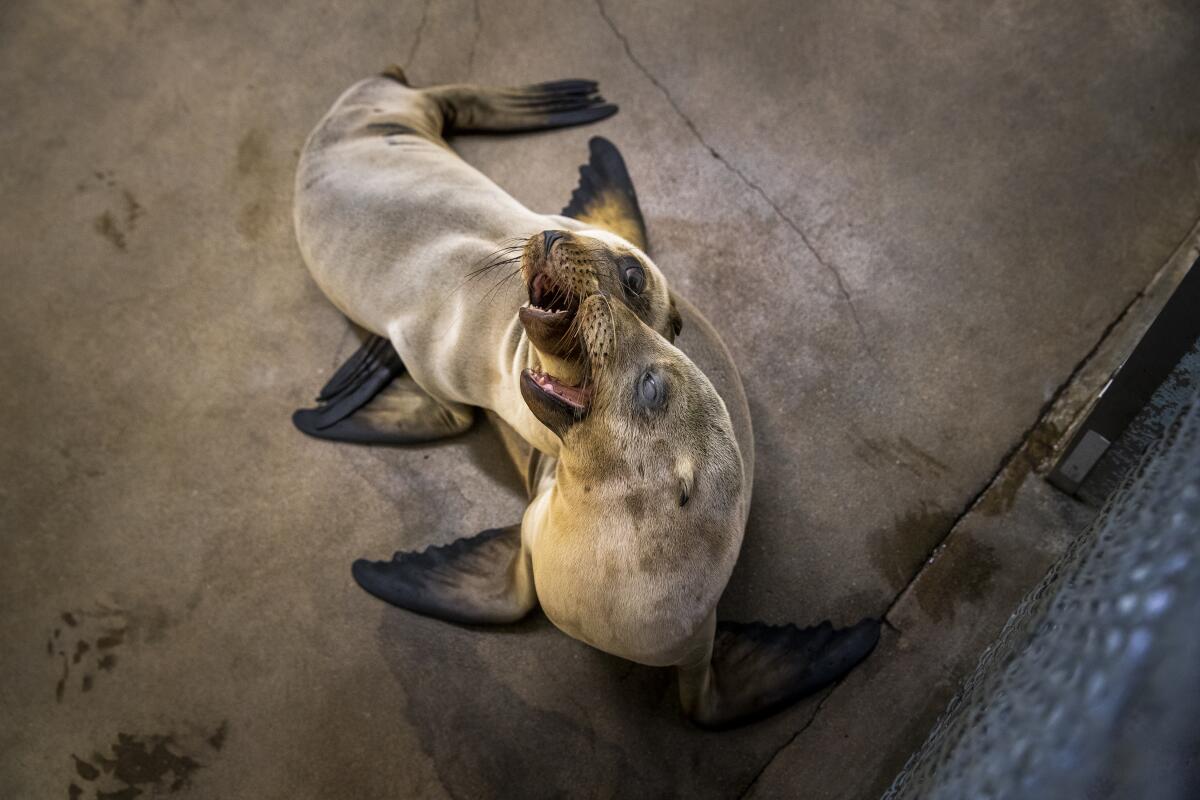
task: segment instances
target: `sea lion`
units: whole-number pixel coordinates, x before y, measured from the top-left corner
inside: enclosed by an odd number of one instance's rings
[[[561,81],[511,90],[463,86],[411,89],[397,69],[349,88],[311,134],[301,156],[296,179],[295,220],[300,249],[317,284],[348,317],[374,335],[321,390],[319,407],[296,412],[296,427],[316,437],[359,442],[417,442],[453,435],[470,427],[475,406],[496,418],[523,468],[532,499],[520,523],[381,562],[357,561],[352,574],[366,590],[400,607],[459,623],[499,623],[517,620],[539,605],[560,629],[600,649],[645,664],[678,668],[681,704],[693,721],[716,728],[756,718],[834,681],[869,653],[878,638],[878,623],[868,619],[850,628],[717,624],[714,611],[737,558],[749,508],[754,457],[749,417],[736,369],[712,328],[672,291],[647,252],[645,226],[624,162],[610,142],[594,138],[580,184],[562,216],[533,213],[455,155],[443,137],[453,131],[519,131],[592,122],[616,112],[587,81]],[[681,306],[698,325],[697,343],[726,385],[724,400],[703,370],[672,343],[682,326]]]

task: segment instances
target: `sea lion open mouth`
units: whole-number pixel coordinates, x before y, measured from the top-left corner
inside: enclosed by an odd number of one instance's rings
[[[536,269],[528,282],[529,303],[519,309],[518,316],[531,342],[544,357],[550,357],[551,363],[573,372],[572,367],[581,366],[585,376],[587,371],[587,348],[575,325],[581,304],[577,295],[553,277],[544,264]],[[536,417],[562,438],[569,427],[586,416],[591,406],[592,388],[584,382],[574,385],[543,370],[548,365],[542,364],[543,369],[526,369],[521,373],[520,388],[524,400]]]
[[[579,347],[575,337],[571,336],[571,329],[579,304],[573,293],[559,284],[545,270],[535,274],[529,284],[529,305],[519,308],[519,317],[533,344],[542,352],[552,356],[567,357],[578,355]]]
[[[592,396],[592,387],[587,385],[572,386],[545,372],[527,368],[521,372],[520,388],[523,398],[530,409],[539,420],[562,438],[570,426],[584,418],[590,409]]]
[[[596,390],[594,368],[603,369],[612,350],[610,301],[602,294],[593,294],[578,302],[571,302],[571,307],[557,313],[569,313],[574,320],[569,335],[575,357],[569,360],[555,359],[550,366],[545,364],[523,370],[520,377],[520,388],[523,399],[536,418],[562,438],[570,427],[585,418],[591,410]],[[572,377],[566,380],[547,372],[549,368],[567,370]]]
[[[574,413],[580,415],[585,414],[590,406],[592,391],[590,386],[569,386],[548,373],[530,369],[526,369],[522,372],[532,381],[536,390],[547,396],[550,400],[564,405]]]

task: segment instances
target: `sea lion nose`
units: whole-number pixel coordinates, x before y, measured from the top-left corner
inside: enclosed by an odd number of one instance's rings
[[[543,252],[548,255],[554,243],[565,236],[565,232],[558,230],[547,230],[543,232]]]

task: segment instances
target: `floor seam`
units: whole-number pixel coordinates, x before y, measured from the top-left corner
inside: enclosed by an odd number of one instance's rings
[[[1019,455],[1053,411],[1060,398],[1094,358],[1111,335],[1126,318],[1137,303],[1146,297],[1149,291],[1174,261],[1178,253],[1195,237],[1200,221],[1198,219],[1185,236],[1172,250],[1170,255],[1101,332],[1091,348],[1073,367],[1051,396],[1041,407],[1033,423],[1023,431],[1014,444],[1000,459],[998,468],[989,476],[980,489],[966,503],[946,531],[927,553],[916,572],[894,596],[881,616],[883,621],[898,634],[903,632],[887,618],[905,594],[915,584],[930,565],[930,560],[949,539],[955,530],[966,519]],[[1035,465],[1034,474],[1041,465]]]
[[[834,265],[823,258],[802,228],[754,181],[710,145],[692,120],[682,109],[670,91],[635,55],[627,38],[609,15],[602,0],[594,0],[599,14],[620,42],[629,60],[659,91],[696,139],[709,153],[768,205],[779,219],[798,236],[813,258],[834,278],[838,292],[846,304],[863,343],[864,350],[877,367],[882,369],[882,365],[874,351],[856,306],[840,271]]]
[[[762,775],[779,754],[785,750],[804,732],[814,723],[821,709],[829,699],[840,684],[840,680],[835,683],[818,703],[804,724],[791,735],[784,743],[779,746],[755,773],[753,777],[737,795],[738,800],[744,799],[757,783]]]
[[[998,467],[984,482],[982,486],[967,502],[946,531],[930,549],[922,560],[920,567],[903,587],[892,598],[882,616],[886,619],[907,591],[912,587],[930,565],[930,560],[949,539],[955,530],[970,514],[1017,457],[1049,415],[1058,400],[1099,349],[1110,334],[1127,315],[1130,310],[1144,295],[1146,289],[1142,289],[1123,307],[1115,319],[1107,325],[1091,349],[1073,368],[1067,377],[1055,390],[1051,397],[1042,405],[1033,423],[1024,430],[1013,445],[1001,458]],[[893,629],[900,630],[888,621]]]

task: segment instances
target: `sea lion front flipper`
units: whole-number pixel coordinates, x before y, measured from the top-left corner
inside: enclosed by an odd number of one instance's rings
[[[598,93],[598,85],[595,81],[568,79],[508,88],[498,88],[473,85],[449,85],[432,87],[422,91],[436,102],[442,113],[444,133],[491,132],[495,133],[528,132],[586,124],[601,120],[616,113],[619,107],[608,103]]]
[[[836,629],[827,621],[816,626],[802,629],[794,625],[776,626],[759,623],[719,623],[716,628],[710,661],[692,668],[681,667],[679,671],[681,699],[685,709],[696,723],[704,727],[725,728],[761,718],[827,686],[844,676],[873,650],[879,638],[879,620],[865,619],[850,628]]]
[[[589,141],[590,161],[581,167],[579,183],[562,214],[614,232],[648,253],[648,241],[645,225],[634,187],[621,154],[610,141],[602,137],[594,137]]]
[[[527,614],[536,604],[531,565],[521,546],[521,528],[520,524],[491,530],[441,546],[432,546],[421,552],[396,553],[391,561],[369,561],[362,558],[353,564],[352,573],[359,585],[370,593],[394,605],[443,620],[471,624],[515,622]]]
[[[470,427],[474,417],[469,409],[449,407],[428,395],[408,376],[397,352],[386,338],[372,335],[335,373],[318,394],[316,408],[296,410],[292,421],[299,430],[317,438],[346,442],[376,444],[401,444],[431,441],[461,433]]]

